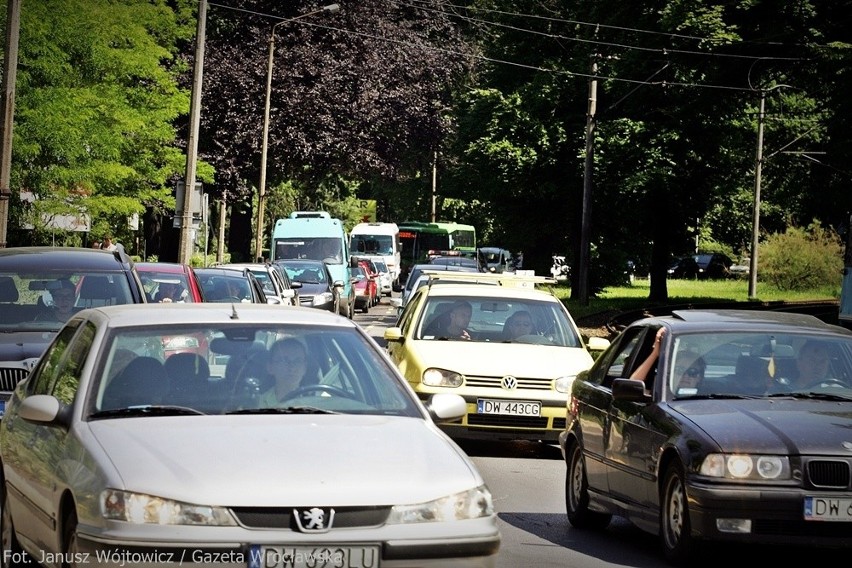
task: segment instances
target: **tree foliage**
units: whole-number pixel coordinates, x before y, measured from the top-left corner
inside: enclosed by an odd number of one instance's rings
[[[176,77],[185,70],[178,56],[180,42],[186,40],[192,30],[188,3],[160,0],[142,3],[131,0],[32,0],[22,3],[13,154],[12,185],[29,193],[33,199],[15,202],[11,228],[35,227],[35,243],[47,238],[49,224],[43,221],[61,216],[89,216],[93,235],[129,235],[127,217],[143,213],[146,207],[171,208],[174,202],[168,186],[186,161],[176,143],[175,119],[188,111],[188,94],[178,88]]]
[[[791,226],[785,232],[769,235],[759,248],[760,268],[760,276],[781,290],[799,291],[837,286],[843,267],[843,243],[839,236],[829,229],[824,229],[816,222],[805,228]]]

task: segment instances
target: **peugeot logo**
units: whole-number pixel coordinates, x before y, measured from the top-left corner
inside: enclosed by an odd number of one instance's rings
[[[503,389],[510,390],[516,389],[518,385],[517,379],[513,376],[508,375],[501,378],[501,386]]]
[[[306,533],[321,533],[328,532],[332,527],[335,513],[333,508],[326,508],[314,507],[306,509],[293,509],[293,514],[299,531]]]

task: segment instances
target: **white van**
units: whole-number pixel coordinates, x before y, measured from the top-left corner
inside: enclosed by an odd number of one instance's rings
[[[399,290],[400,286],[399,278],[400,272],[400,250],[399,229],[396,223],[378,222],[358,223],[350,232],[350,254],[355,257],[369,258],[374,257],[382,258],[387,266],[392,278],[392,286],[394,290]]]

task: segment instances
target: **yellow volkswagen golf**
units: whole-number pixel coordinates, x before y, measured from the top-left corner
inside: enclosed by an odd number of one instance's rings
[[[604,338],[592,338],[586,344],[571,316],[559,299],[540,286],[554,283],[554,279],[503,274],[436,273],[430,282],[416,291],[400,315],[396,325],[385,331],[388,353],[422,400],[437,392],[450,392],[462,395],[467,403],[467,412],[460,422],[442,423],[441,428],[454,438],[523,439],[555,442],[565,426],[567,401],[571,385],[578,372],[591,367],[593,360],[590,350],[604,350],[610,343]],[[483,283],[482,278],[494,278],[498,286]]]

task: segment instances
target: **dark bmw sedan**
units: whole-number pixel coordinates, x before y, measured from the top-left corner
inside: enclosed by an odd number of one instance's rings
[[[87,307],[146,302],[145,294],[134,264],[120,244],[114,251],[72,247],[13,247],[0,249],[0,414],[15,387],[28,373],[65,321],[78,311]]]
[[[665,317],[642,319],[628,326],[591,367],[574,381],[568,406],[567,425],[559,440],[567,466],[565,499],[569,523],[578,529],[598,529],[607,526],[613,515],[624,516],[641,529],[659,535],[664,556],[673,564],[684,565],[692,561],[703,543],[717,541],[852,548],[852,331],[824,323],[813,316],[768,311],[684,310]]]

